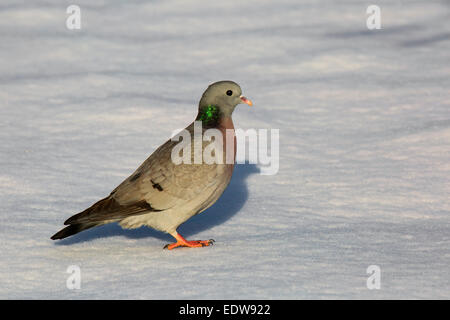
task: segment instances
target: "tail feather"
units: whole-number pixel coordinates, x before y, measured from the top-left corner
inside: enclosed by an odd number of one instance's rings
[[[65,238],[78,233],[82,231],[96,226],[115,221],[119,221],[130,216],[144,214],[153,211],[160,211],[162,210],[155,209],[148,203],[144,200],[128,205],[121,205],[112,197],[107,197],[97,202],[85,210],[71,217],[63,223],[68,226],[61,230],[51,237],[53,240]]]
[[[64,222],[65,225],[93,223],[103,223],[106,221],[117,221],[132,215],[138,215],[154,211],[162,211],[153,208],[151,205],[144,200],[128,205],[121,205],[112,197],[107,197],[97,202],[85,210],[71,217]]]
[[[97,226],[99,224],[80,223],[78,224],[73,224],[66,227],[61,230],[55,234],[51,237],[52,240],[63,239],[70,236],[78,233],[84,230]]]

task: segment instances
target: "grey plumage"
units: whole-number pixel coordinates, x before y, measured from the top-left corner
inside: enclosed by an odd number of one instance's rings
[[[194,153],[191,149],[192,164],[174,164],[171,158],[172,148],[180,142],[169,140],[161,146],[133,173],[111,192],[109,196],[97,202],[87,209],[67,219],[64,224],[69,225],[51,237],[53,239],[61,239],[90,228],[112,222],[118,222],[123,228],[135,228],[146,225],[158,230],[172,234],[179,242],[183,238],[176,233],[178,226],[194,215],[206,210],[219,198],[229,183],[233,170],[234,164],[197,164],[193,163]],[[231,114],[238,103],[246,103],[251,104],[247,98],[241,96],[241,89],[236,83],[229,81],[223,81],[210,85],[203,95],[199,105],[199,116],[205,106],[212,105],[217,106],[219,111],[217,120],[213,126],[223,131],[227,129],[234,129],[231,118]],[[193,139],[194,122],[186,128]],[[210,143],[203,141],[203,149]],[[204,130],[208,127],[208,123],[204,122]],[[227,95],[232,92],[232,96]]]

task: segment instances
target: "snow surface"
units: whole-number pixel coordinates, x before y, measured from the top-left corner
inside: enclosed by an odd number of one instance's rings
[[[330,1],[320,0],[292,1],[114,1],[0,0],[0,299],[313,299],[450,298],[450,76],[450,5],[448,1]],[[115,224],[96,228],[56,243],[48,238],[62,227],[63,221],[108,194],[177,129],[192,122],[200,95],[210,82],[226,79],[236,80],[254,103],[253,109],[241,104],[233,115],[237,128],[280,129],[280,170],[275,176],[260,175],[258,165],[238,165],[229,188],[216,204],[180,227],[180,233],[189,239],[216,239],[216,246],[199,249],[161,250],[172,237],[146,228],[123,230]],[[66,29],[66,7],[74,2],[81,7],[82,30]],[[370,3],[381,6],[382,30],[366,29],[366,8]],[[366,267],[377,264],[381,269],[381,290],[368,290]],[[81,290],[66,289],[69,265],[81,266]]]

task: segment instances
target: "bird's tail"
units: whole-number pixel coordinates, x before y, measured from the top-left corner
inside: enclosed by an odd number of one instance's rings
[[[70,236],[78,233],[82,231],[96,226],[100,224],[97,223],[80,223],[76,224],[73,224],[66,227],[61,230],[55,234],[51,237],[52,240],[63,239]]]

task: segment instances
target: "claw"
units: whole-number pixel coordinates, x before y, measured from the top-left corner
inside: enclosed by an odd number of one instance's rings
[[[173,233],[175,234],[171,234],[177,239],[177,242],[175,243],[165,245],[164,248],[165,249],[171,250],[178,247],[203,247],[213,245],[215,241],[214,239],[204,240],[197,240],[189,241],[185,240],[182,236],[177,233]]]

